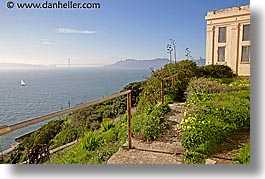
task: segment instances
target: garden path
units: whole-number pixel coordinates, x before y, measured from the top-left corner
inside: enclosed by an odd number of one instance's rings
[[[144,141],[134,138],[132,140],[132,144],[133,148],[129,150],[127,149],[128,143],[124,144],[107,162],[109,164],[182,164],[181,154],[185,151],[181,144],[180,138],[178,134],[177,128],[177,124],[180,123],[183,117],[184,107],[185,109],[184,103],[174,103],[169,105],[170,111],[166,115],[164,119],[168,124],[168,128],[162,135],[158,140],[150,142]]]

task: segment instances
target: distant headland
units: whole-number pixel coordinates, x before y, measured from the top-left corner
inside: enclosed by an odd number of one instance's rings
[[[12,63],[0,62],[0,68],[43,68],[47,66],[41,65],[26,64],[24,63]]]
[[[142,60],[130,59],[122,60],[110,65],[109,65],[105,67],[122,68],[150,68],[159,69],[163,67],[165,65],[169,63],[169,60],[165,58],[155,58],[157,59],[149,60]]]
[[[169,59],[165,58],[155,58],[157,59],[147,60],[142,60],[130,59],[122,60],[110,65],[109,65],[105,67],[122,68],[148,68],[159,69],[163,67],[165,65],[169,63],[170,63]],[[204,66],[205,64],[205,59],[198,59],[193,61],[199,66]]]

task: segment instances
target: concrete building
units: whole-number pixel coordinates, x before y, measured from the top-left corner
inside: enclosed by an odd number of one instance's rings
[[[206,64],[225,64],[229,66],[233,69],[235,73],[241,76],[250,76],[250,5],[241,6],[224,9],[218,10],[208,11],[207,15],[205,18],[207,22],[206,31],[207,31],[206,38]]]

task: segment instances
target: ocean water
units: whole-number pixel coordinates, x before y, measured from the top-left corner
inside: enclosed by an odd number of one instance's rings
[[[131,82],[140,81],[150,76],[150,69],[118,69],[103,67],[94,67],[92,68],[54,68],[20,69],[0,69],[0,126],[7,125],[11,125],[20,122],[65,108],[72,106],[101,98],[119,91],[126,85]],[[14,143],[15,138],[24,134],[35,130],[48,122],[46,121],[0,136],[0,151],[9,148],[10,144]],[[20,80],[25,80],[27,84],[26,86],[20,86]]]

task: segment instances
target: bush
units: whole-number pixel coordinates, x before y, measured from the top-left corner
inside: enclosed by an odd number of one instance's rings
[[[201,154],[197,152],[186,152],[182,155],[183,163],[184,164],[205,164],[205,162],[204,155]]]
[[[239,154],[234,157],[233,160],[234,160],[236,164],[250,164],[250,143],[247,143],[244,147],[239,150]]]
[[[191,94],[196,93],[209,93],[207,94],[214,93],[218,93],[227,89],[227,87],[209,78],[193,78],[189,84],[185,93],[187,99],[190,98]]]
[[[174,101],[176,97],[174,94],[168,94],[164,95],[164,98],[165,104],[172,104]]]
[[[102,133],[101,132],[101,137],[102,141],[104,141],[106,143],[110,142],[114,142],[117,141],[118,137],[119,131],[114,128],[112,128],[108,130]]]
[[[50,145],[50,140],[54,138],[60,131],[61,127],[61,125],[63,122],[63,120],[57,119],[59,120],[54,120],[49,122],[39,129],[30,135],[30,137],[24,138],[22,142],[22,146],[27,150],[28,150],[37,146],[40,144],[45,144]]]
[[[139,100],[139,96],[142,91],[143,91],[143,87],[142,86],[143,82],[132,82],[134,83],[130,83],[124,87],[122,91],[131,90],[131,99],[132,103],[131,103],[133,107],[137,106]]]
[[[183,147],[189,150],[198,152],[206,155],[214,153],[219,145],[227,138],[233,134],[250,128],[250,94],[247,90],[245,91],[220,93],[218,94],[207,94],[193,93],[188,100],[188,108],[187,114],[185,118],[182,122],[183,128],[182,139],[182,143]],[[195,107],[198,110],[189,110]]]
[[[229,66],[225,65],[219,65],[215,64],[217,65],[208,65],[200,67],[200,69],[204,77],[221,78],[231,78],[235,77],[235,75],[233,71]]]
[[[67,125],[69,126],[64,126],[66,127],[62,129],[51,141],[52,145],[51,148],[55,148],[66,144],[75,140],[79,137],[79,133],[77,128],[73,128],[73,126],[71,125]]]
[[[103,132],[107,131],[112,128],[115,127],[115,122],[113,120],[107,119],[109,120],[104,120],[101,124],[100,131]]]
[[[111,156],[125,143],[127,136],[127,117],[128,116],[124,115],[121,120],[116,123],[115,122],[115,126],[104,132],[96,131],[92,132],[92,131],[88,132],[80,141],[72,146],[67,148],[52,155],[51,155],[49,163],[58,164],[71,164],[75,163],[82,164],[97,164],[106,163]],[[88,151],[88,148],[93,149]]]
[[[159,105],[155,106],[149,106],[144,112],[133,116],[132,120],[133,122],[133,131],[135,135],[143,139],[148,140],[154,140],[158,138],[164,129],[165,127],[163,123],[162,122],[163,116],[164,118],[165,113],[169,111],[169,109],[168,105]]]
[[[234,87],[238,87],[242,89],[249,89],[250,87],[250,79],[245,79],[241,80],[237,80],[229,84],[229,86]]]
[[[199,70],[195,62],[186,60],[179,62],[175,64],[170,64],[166,65],[161,69],[153,73],[152,76],[143,83],[143,90],[141,94],[140,93],[140,98],[138,108],[140,111],[144,110],[146,106],[151,105],[156,105],[161,99],[161,80],[172,75],[176,75],[173,80],[174,84],[173,86],[172,84],[172,80],[165,81],[165,94],[173,94],[177,100],[184,100],[185,98],[184,93],[186,90],[189,82],[191,78],[197,76],[199,73],[200,75]]]
[[[102,142],[100,138],[97,133],[92,132],[94,131],[90,131],[88,132],[87,132],[83,138],[82,138],[80,142],[82,147],[87,150],[93,151],[94,150],[101,145]]]

